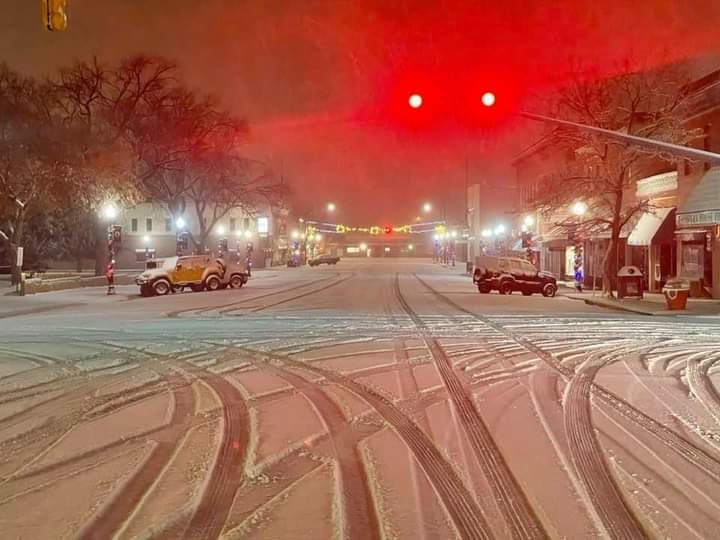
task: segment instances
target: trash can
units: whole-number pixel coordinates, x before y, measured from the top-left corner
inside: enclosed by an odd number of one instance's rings
[[[619,270],[617,275],[618,281],[618,298],[624,298],[628,297],[633,298],[643,298],[643,275],[639,268],[635,266],[624,266]]]
[[[678,279],[669,279],[666,283],[662,290],[665,297],[668,310],[685,310],[690,291],[690,285],[686,280]]]

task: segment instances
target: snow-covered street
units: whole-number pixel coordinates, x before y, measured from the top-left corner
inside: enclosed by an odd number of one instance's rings
[[[259,271],[243,289],[141,298],[134,286],[119,286],[117,296],[106,296],[101,288],[45,293],[0,314],[0,529],[2,538],[259,538],[263,539],[386,538],[717,538],[720,519],[720,318],[648,317],[604,310],[562,297],[481,295],[459,270],[408,260],[344,260],[335,266]]]

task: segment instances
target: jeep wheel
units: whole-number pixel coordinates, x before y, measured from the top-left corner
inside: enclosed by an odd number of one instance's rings
[[[158,279],[153,283],[152,288],[155,294],[160,296],[167,295],[171,290],[171,285],[167,280],[163,279]]]
[[[219,290],[221,286],[221,282],[218,276],[214,275],[211,275],[206,278],[205,283],[205,288],[209,291],[215,291]]]
[[[236,274],[231,276],[229,283],[230,287],[235,289],[243,287],[244,281],[241,275]]]
[[[482,283],[483,284],[478,284],[478,291],[483,294],[487,294],[491,292],[491,288],[488,284]]]
[[[513,290],[513,287],[511,282],[509,281],[505,281],[499,284],[499,293],[503,295],[508,295],[512,294]]]
[[[547,283],[547,284],[543,286],[542,292],[543,296],[548,297],[554,297],[557,291],[557,287],[555,284],[551,283]]]
[[[204,289],[204,285],[202,284],[198,284],[194,285],[191,285],[190,287],[193,292],[202,292]]]

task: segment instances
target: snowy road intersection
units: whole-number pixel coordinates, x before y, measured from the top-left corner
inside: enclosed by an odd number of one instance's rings
[[[715,319],[627,317],[564,298],[478,295],[467,278],[429,264],[397,261],[343,262],[334,268],[272,270],[260,273],[242,290],[140,298],[132,287],[121,288],[117,297],[106,297],[97,289],[46,294],[47,307],[0,319],[0,528],[3,538],[260,538],[264,539],[385,538],[716,538],[720,520],[720,323]]]

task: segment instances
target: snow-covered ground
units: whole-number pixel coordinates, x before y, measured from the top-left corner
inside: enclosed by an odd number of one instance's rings
[[[185,294],[140,299],[133,287],[121,287],[114,298],[95,289],[50,293],[4,313],[0,326],[0,529],[2,538],[427,538],[716,538],[720,527],[720,320],[708,318],[652,318],[608,312],[563,298],[479,295],[460,272],[419,261],[343,261],[336,267],[259,272],[243,290]]]

